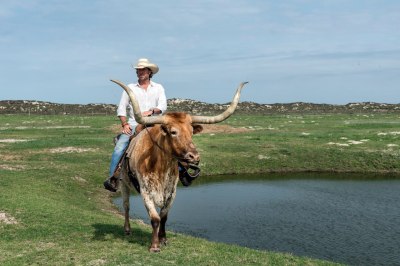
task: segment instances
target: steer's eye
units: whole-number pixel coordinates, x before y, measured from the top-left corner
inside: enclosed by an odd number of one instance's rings
[[[177,131],[175,130],[171,130],[170,132],[171,136],[176,136],[177,135]]]

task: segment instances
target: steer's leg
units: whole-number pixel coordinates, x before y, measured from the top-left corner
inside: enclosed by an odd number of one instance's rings
[[[166,223],[168,218],[168,214],[170,209],[171,208],[175,198],[176,194],[176,187],[178,180],[178,178],[176,178],[176,182],[174,184],[174,188],[171,193],[167,199],[165,203],[165,206],[161,208],[160,213],[160,219],[161,217],[160,224],[160,228],[158,236],[161,244],[167,245],[166,228]]]
[[[151,217],[151,224],[153,229],[152,234],[152,241],[151,245],[149,249],[150,252],[160,252],[160,244],[158,235],[160,223],[160,219],[159,216],[157,215],[158,217]]]
[[[161,210],[160,213],[160,219],[161,217],[160,223],[160,227],[159,231],[158,236],[160,243],[160,244],[167,245],[167,241],[165,227],[168,216],[168,212]]]
[[[129,214],[130,206],[129,200],[130,196],[130,191],[129,187],[124,183],[126,182],[122,182],[121,189],[123,201],[124,213],[125,221],[124,226],[124,230],[126,235],[130,235],[131,231],[130,220]]]
[[[151,246],[149,247],[149,251],[152,252],[160,252],[160,244],[158,236],[159,229],[160,223],[160,217],[155,207],[154,202],[153,202],[145,191],[142,191],[142,195],[146,209],[147,209],[151,221],[152,229],[152,235]]]

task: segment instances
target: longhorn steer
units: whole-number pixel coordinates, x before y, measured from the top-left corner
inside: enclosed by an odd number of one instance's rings
[[[125,222],[124,227],[126,234],[130,234],[131,230],[129,219],[129,201],[130,191],[134,188],[128,176],[128,170],[135,172],[140,188],[140,192],[151,221],[152,229],[152,236],[151,245],[148,250],[151,252],[160,252],[160,244],[167,244],[165,226],[169,211],[176,195],[176,189],[179,178],[178,164],[178,160],[184,161],[188,163],[198,164],[200,160],[200,156],[192,140],[192,135],[201,132],[203,128],[200,124],[209,124],[221,122],[226,119],[233,113],[237,106],[240,96],[241,89],[247,82],[240,84],[230,106],[221,114],[213,117],[201,116],[194,116],[181,112],[175,112],[167,113],[162,116],[146,117],[142,117],[139,107],[134,95],[126,85],[116,80],[111,80],[122,87],[129,95],[134,112],[135,120],[139,123],[145,125],[154,125],[143,130],[133,139],[129,145],[127,152],[127,160],[122,168],[121,175],[122,180],[121,185],[121,189],[123,200]],[[157,207],[161,209],[157,212]]]

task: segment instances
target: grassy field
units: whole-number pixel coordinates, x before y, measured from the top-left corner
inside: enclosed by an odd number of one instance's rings
[[[248,129],[240,134],[225,134],[221,135],[203,134],[196,137],[196,142],[202,151],[204,172],[210,174],[272,172],[326,171],[331,172],[355,172],[388,173],[400,174],[400,115],[316,115],[294,116],[235,116],[227,120],[226,124],[236,128]]]
[[[175,265],[331,265],[332,263],[280,253],[258,251],[231,245],[209,242],[201,239],[170,232],[168,246],[163,248],[161,254],[150,254],[147,250],[150,240],[150,227],[138,221],[133,222],[133,235],[125,236],[123,232],[123,219],[111,202],[110,194],[101,187],[106,176],[113,145],[111,140],[118,124],[114,116],[37,116],[1,115],[0,120],[0,265]],[[205,132],[193,137],[202,155],[202,175],[220,174],[301,171],[374,172],[398,175],[400,171],[400,115],[382,115],[243,116],[233,116],[219,127],[207,128]]]

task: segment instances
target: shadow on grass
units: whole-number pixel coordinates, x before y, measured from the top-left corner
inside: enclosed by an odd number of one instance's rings
[[[125,234],[123,226],[120,226],[112,224],[103,224],[97,223],[92,225],[95,230],[94,235],[92,239],[98,241],[105,241],[109,240],[111,235],[111,238],[116,238],[126,240],[130,243],[135,243],[146,247],[150,245],[151,239],[151,232],[144,230],[133,225],[132,227],[132,231],[130,235]]]

